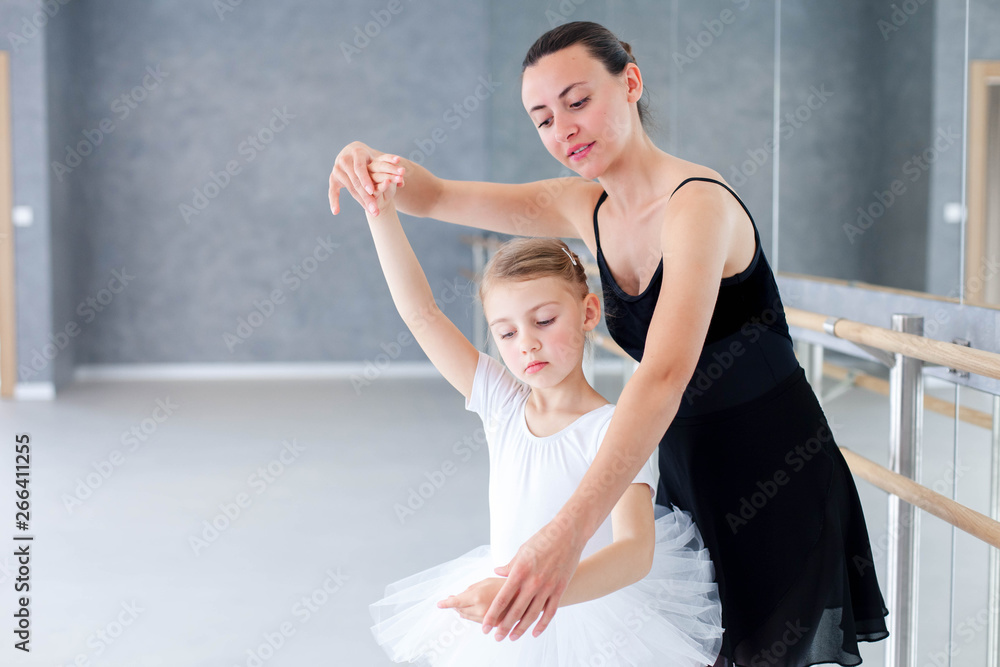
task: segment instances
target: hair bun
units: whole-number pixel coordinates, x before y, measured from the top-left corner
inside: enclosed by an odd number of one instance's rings
[[[630,44],[624,41],[619,40],[619,42],[628,55],[630,59],[633,63],[637,62],[635,57],[632,51]]]

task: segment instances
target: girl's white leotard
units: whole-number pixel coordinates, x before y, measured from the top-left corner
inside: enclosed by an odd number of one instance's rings
[[[583,415],[557,433],[540,437],[532,434],[527,425],[524,409],[531,389],[516,379],[502,364],[481,352],[476,375],[483,381],[475,383],[465,408],[483,416],[490,459],[489,489],[492,555],[497,566],[504,565],[512,559],[520,546],[549,522],[570,498],[595,456],[610,423],[615,406],[608,403]],[[654,453],[645,463],[633,482],[648,484],[651,501],[655,495],[659,477],[658,460]],[[581,560],[613,541],[610,515],[590,539],[582,552]]]
[[[531,433],[524,418],[524,405],[531,391],[494,358],[481,352],[467,409],[482,417],[490,456],[490,545],[482,545],[456,558],[388,585],[384,598],[370,605],[373,635],[392,660],[426,665],[527,666],[537,667],[590,664],[598,655],[602,665],[712,665],[722,643],[721,613],[712,562],[689,515],[677,509],[657,506],[655,554],[651,571],[644,579],[600,598],[560,608],[546,630],[537,639],[527,632],[516,641],[496,641],[491,634],[482,634],[480,624],[462,619],[455,610],[436,608],[436,602],[483,579],[497,576],[492,568],[508,563],[525,541],[546,525],[574,492],[594,458],[610,422],[615,406],[610,403],[588,412],[557,433],[539,438]],[[613,541],[610,515],[584,547],[581,561]],[[633,481],[648,485],[651,502],[658,484],[658,459],[654,451]]]

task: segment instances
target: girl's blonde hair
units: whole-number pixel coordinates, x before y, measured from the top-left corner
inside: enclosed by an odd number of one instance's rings
[[[510,240],[501,245],[485,266],[479,284],[479,300],[484,303],[485,297],[494,286],[502,282],[527,280],[551,276],[561,278],[567,282],[574,293],[582,300],[590,292],[582,260],[561,240],[553,238],[522,237]]]
[[[573,293],[582,301],[590,291],[582,260],[562,241],[556,238],[520,237],[503,243],[487,263],[483,270],[479,281],[478,296],[481,304],[485,303],[485,297],[495,285],[511,281],[522,281],[552,276],[564,280]],[[589,350],[593,342],[594,331],[588,331],[585,337],[585,349]]]

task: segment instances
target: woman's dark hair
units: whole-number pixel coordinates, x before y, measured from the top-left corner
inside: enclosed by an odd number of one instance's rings
[[[522,63],[522,73],[544,56],[551,54],[578,43],[583,44],[591,56],[603,63],[607,71],[614,76],[623,72],[627,64],[637,62],[628,43],[621,41],[608,29],[597,23],[586,21],[573,21],[556,27],[543,34],[529,49]],[[646,129],[649,116],[647,95],[644,88],[643,94],[638,102],[638,111],[641,124]]]

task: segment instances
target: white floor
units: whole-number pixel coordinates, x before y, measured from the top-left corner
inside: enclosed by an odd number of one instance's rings
[[[31,435],[31,654],[13,650],[14,527],[3,531],[0,564],[1,665],[217,666],[391,665],[372,639],[367,604],[381,596],[385,584],[455,556],[488,541],[487,464],[478,418],[443,380],[381,378],[358,394],[347,380],[259,381],[77,382],[51,402],[0,402],[0,436],[7,442],[0,465],[0,493],[9,526],[13,526],[14,433]],[[919,665],[932,664],[947,651],[952,532],[940,520],[925,516],[922,523]],[[974,622],[986,606],[986,546],[959,534],[953,665],[985,665],[985,630]],[[839,443],[885,464],[889,401],[855,388],[825,406]],[[959,499],[981,511],[988,511],[989,432],[962,424],[959,431]],[[926,416],[923,481],[950,495],[953,422],[937,415]],[[858,481],[883,583],[886,541],[885,494]],[[881,665],[884,642],[862,646],[866,665]],[[614,401],[620,388],[612,378],[601,378],[596,387]],[[422,506],[399,515],[424,483]],[[963,390],[963,398],[988,411],[988,402]],[[952,391],[927,390],[951,398]]]

